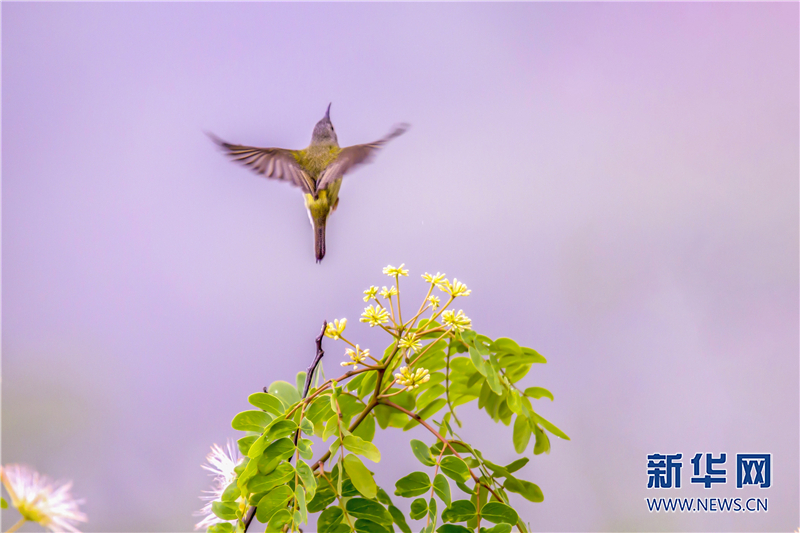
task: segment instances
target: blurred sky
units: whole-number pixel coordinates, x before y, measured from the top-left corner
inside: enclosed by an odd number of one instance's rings
[[[379,352],[383,338],[357,322],[363,288],[388,282],[379,269],[404,262],[411,271],[408,294],[422,296],[422,272],[441,271],[466,282],[474,293],[461,304],[482,334],[511,337],[548,357],[523,383],[550,388],[556,401],[538,400],[538,410],[568,433],[571,443],[553,438],[551,455],[536,456],[521,474],[544,489],[544,503],[515,502],[536,531],[792,531],[800,525],[798,465],[798,3],[337,4],[187,3],[2,3],[2,462],[26,462],[51,476],[74,480],[74,493],[86,499],[87,531],[191,531],[209,477],[199,467],[211,445],[236,436],[229,423],[251,392],[308,366],[322,319],[349,317],[352,337]],[[341,145],[375,141],[402,120],[413,127],[344,181],[339,208],[328,223],[328,254],[320,266],[314,263],[311,231],[298,189],[263,179],[227,161],[202,132],[211,131],[229,141],[260,146],[305,147],[328,102]],[[648,513],[644,497],[737,497],[769,497],[769,513]],[[462,433],[499,463],[514,460],[511,430],[464,406],[470,425]],[[412,435],[394,430],[375,438],[384,453],[377,480],[386,486],[417,465],[406,442]],[[684,489],[656,492],[647,489],[646,455],[654,453],[684,453]],[[773,488],[736,490],[733,457],[738,453],[773,453]],[[728,453],[728,484],[707,491],[688,482],[691,456],[698,452]],[[338,366],[344,348],[326,340],[328,374]]]

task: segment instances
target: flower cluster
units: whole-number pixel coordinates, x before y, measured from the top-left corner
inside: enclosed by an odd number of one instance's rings
[[[363,292],[365,296],[364,297],[362,301],[367,302],[372,299],[375,299],[378,291],[378,287],[375,286],[371,286],[371,287],[364,291]]]
[[[456,314],[451,310],[447,310],[442,313],[443,323],[456,331],[460,332],[471,328],[471,320],[460,309]]]
[[[440,305],[440,300],[437,296],[433,295],[432,295],[427,298],[427,300],[431,306],[434,310],[438,308]]]
[[[389,265],[383,269],[383,273],[389,276],[408,276],[408,270],[403,268],[404,264],[402,264],[396,268],[390,265]]]
[[[211,452],[206,456],[207,463],[201,466],[214,476],[212,488],[199,498],[207,502],[201,510],[194,513],[195,516],[204,516],[202,520],[195,525],[196,530],[205,529],[215,524],[228,522],[217,517],[212,510],[212,501],[220,500],[224,491],[236,477],[235,468],[241,460],[238,450],[233,442],[229,440],[227,444],[227,451],[216,444],[212,445]]]
[[[388,299],[392,296],[396,296],[400,293],[398,293],[398,289],[394,286],[388,289],[385,285],[380,292],[380,295],[384,298]]]
[[[409,370],[409,367],[401,367],[398,373],[395,374],[396,382],[404,386],[408,390],[412,390],[418,388],[422,384],[430,380],[430,375],[428,369],[420,368],[415,371]]]
[[[370,356],[369,349],[360,349],[359,345],[356,345],[356,349],[346,349],[346,355],[350,357],[351,361],[347,362],[342,362],[341,366],[353,366],[357,369],[357,365],[362,363],[366,358]]]
[[[371,327],[381,325],[387,323],[389,320],[389,314],[384,308],[371,305],[365,309],[360,320],[361,322],[368,323]]]
[[[437,272],[437,274],[433,275],[426,273],[421,276],[427,282],[433,285],[437,285],[444,280],[445,274]]]
[[[410,333],[405,336],[399,341],[399,347],[409,349],[417,353],[421,347],[421,343],[419,339],[415,333]]]
[[[328,323],[326,327],[325,334],[328,337],[334,340],[339,340],[346,327],[347,321],[346,317],[340,320],[336,319],[332,323]]]
[[[67,482],[58,486],[46,477],[23,465],[12,464],[5,467],[0,468],[0,477],[11,499],[11,503],[19,512],[25,521],[35,522],[55,532],[79,532],[74,523],[87,521],[86,515],[79,510],[79,506],[83,501],[74,499],[70,493],[71,483]]]
[[[464,283],[460,282],[455,278],[454,278],[452,283],[446,279],[439,283],[438,286],[441,290],[451,295],[452,297],[467,296],[471,294],[471,292]]]

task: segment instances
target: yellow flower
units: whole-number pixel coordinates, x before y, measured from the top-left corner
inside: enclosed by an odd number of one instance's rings
[[[451,310],[447,310],[442,313],[442,319],[444,324],[457,331],[460,332],[471,328],[471,320],[460,309],[456,314]]]
[[[391,296],[395,296],[398,295],[398,291],[396,287],[392,286],[391,288],[386,288],[388,287],[384,286],[381,291],[380,294],[382,297],[387,299],[391,297]]]
[[[423,279],[427,282],[435,285],[439,284],[444,278],[445,274],[437,272],[437,274],[433,275],[426,273],[422,275]]]
[[[408,370],[408,367],[401,367],[398,373],[395,374],[396,382],[404,386],[406,390],[412,390],[419,387],[423,383],[429,381],[430,377],[429,370],[422,368],[420,368],[415,371]]]
[[[432,295],[427,298],[428,303],[429,302],[433,309],[437,309],[440,305],[440,299],[436,296]]]
[[[369,355],[369,349],[361,350],[357,344],[355,350],[351,349],[346,349],[346,355],[350,357],[351,361],[347,362],[342,362],[340,366],[353,366],[357,369],[357,365],[362,363]]]
[[[382,308],[371,305],[366,308],[362,314],[361,322],[369,323],[370,327],[380,325],[388,322],[389,318],[388,312]]]
[[[378,287],[374,286],[371,286],[371,287],[364,291],[363,292],[365,296],[364,295],[363,301],[366,302],[370,300],[375,298],[378,291]]]
[[[334,340],[340,339],[342,334],[346,326],[347,320],[348,319],[344,318],[340,320],[336,319],[333,323],[328,323],[325,331],[325,335]]]
[[[421,343],[416,334],[414,333],[409,333],[399,341],[399,348],[406,348],[410,349],[416,353],[418,353],[421,347]]]
[[[439,289],[449,294],[454,297],[463,296],[467,296],[471,294],[471,292],[464,283],[460,282],[455,278],[452,283],[446,279],[438,284]]]
[[[408,270],[403,268],[404,264],[402,264],[396,268],[390,265],[389,265],[383,269],[383,273],[390,276],[408,276]]]

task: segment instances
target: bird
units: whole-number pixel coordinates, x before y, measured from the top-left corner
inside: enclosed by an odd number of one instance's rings
[[[374,142],[341,148],[333,125],[330,119],[330,102],[324,117],[315,125],[309,147],[299,150],[276,148],[263,148],[227,143],[211,133],[206,133],[232,160],[246,166],[265,177],[288,182],[300,188],[304,194],[305,206],[314,232],[314,250],[317,264],[321,262],[326,252],[325,236],[327,219],[338,208],[340,188],[343,176],[356,166],[369,162],[379,148],[392,139],[404,133],[410,126],[405,123],[396,125],[388,135]]]

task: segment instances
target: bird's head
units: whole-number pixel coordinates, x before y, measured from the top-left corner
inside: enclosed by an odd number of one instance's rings
[[[330,110],[331,104],[329,104],[325,115],[315,126],[313,131],[311,143],[312,145],[329,144],[338,145],[338,140],[333,126],[330,120]]]

